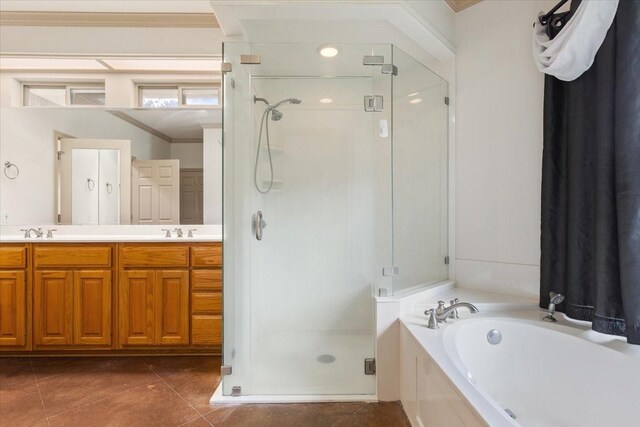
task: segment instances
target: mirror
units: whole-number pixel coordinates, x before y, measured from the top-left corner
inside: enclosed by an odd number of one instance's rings
[[[221,224],[221,110],[206,108],[163,108],[149,109],[131,108],[109,109],[101,107],[70,108],[66,107],[2,107],[0,111],[0,156],[3,164],[8,160],[21,171],[14,180],[2,174],[0,182],[0,207],[3,225],[53,224],[98,225],[139,224]]]

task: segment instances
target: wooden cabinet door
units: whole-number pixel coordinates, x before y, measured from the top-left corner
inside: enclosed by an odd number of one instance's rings
[[[74,289],[73,296],[74,314],[73,319],[74,345],[111,345],[111,325],[112,283],[110,270],[76,270],[74,274]]]
[[[156,272],[156,285],[155,290],[156,336],[155,343],[162,345],[177,345],[189,343],[189,291],[188,270],[162,270]]]
[[[73,291],[73,279],[71,271],[36,271],[34,285],[34,344],[39,345],[72,345]]]
[[[122,271],[119,289],[119,298],[120,342],[124,345],[153,345],[155,340],[155,312],[154,289],[155,275],[153,270],[126,270]]]
[[[0,346],[24,346],[26,341],[25,337],[26,329],[26,286],[25,273],[22,269],[21,271],[0,271]]]

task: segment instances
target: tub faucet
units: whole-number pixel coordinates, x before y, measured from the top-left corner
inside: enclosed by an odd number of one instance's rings
[[[556,305],[561,303],[565,298],[562,294],[557,293],[552,290],[549,294],[550,298],[550,302],[548,308],[548,314],[543,317],[543,321],[551,322],[554,323],[558,320],[554,317]]]
[[[451,315],[454,311],[457,315],[457,308],[464,307],[468,309],[470,313],[478,313],[479,311],[473,304],[462,302],[453,302],[449,307],[445,307],[445,301],[438,301],[438,307],[435,309],[430,309],[424,312],[427,316],[427,327],[431,329],[439,329],[439,323],[446,322],[446,319],[451,317]]]

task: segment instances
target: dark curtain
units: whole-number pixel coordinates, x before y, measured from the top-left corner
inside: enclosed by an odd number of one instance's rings
[[[540,308],[548,308],[550,291],[562,292],[567,298],[558,308],[572,318],[591,321],[593,330],[605,333],[626,336],[629,343],[640,344],[640,0],[620,0],[616,17],[590,69],[574,81],[565,82],[548,75],[545,80],[544,109],[544,142],[542,179]]]

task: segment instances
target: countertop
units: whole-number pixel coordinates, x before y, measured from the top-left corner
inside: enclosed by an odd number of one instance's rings
[[[218,225],[121,225],[99,226],[64,225],[55,225],[31,226],[0,226],[0,243],[80,243],[103,242],[148,242],[171,243],[210,242],[222,242],[222,227]],[[46,237],[38,238],[32,233],[32,238],[24,238],[24,232],[19,230],[26,228],[41,228]],[[184,237],[177,237],[173,230],[181,227]],[[49,229],[53,230],[53,238],[47,238],[46,233]],[[166,237],[165,227],[172,230],[171,237]],[[189,230],[193,230],[193,237],[187,237]]]

